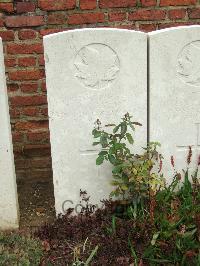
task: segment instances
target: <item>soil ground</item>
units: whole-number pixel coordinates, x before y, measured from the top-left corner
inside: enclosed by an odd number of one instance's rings
[[[18,192],[20,212],[20,228],[33,228],[38,227],[47,223],[52,223],[55,219],[54,199],[53,190],[53,184],[50,182],[38,182],[36,183],[22,183],[18,185]]]

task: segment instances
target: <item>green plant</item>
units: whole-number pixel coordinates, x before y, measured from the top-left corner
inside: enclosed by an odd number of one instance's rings
[[[105,161],[109,161],[112,166],[112,176],[113,178],[112,185],[116,188],[112,191],[111,196],[122,196],[123,199],[128,198],[132,200],[133,198],[137,199],[143,197],[147,197],[149,193],[154,194],[160,187],[164,185],[164,180],[161,174],[155,171],[154,167],[159,163],[161,167],[162,161],[162,157],[157,150],[159,143],[153,142],[148,144],[148,146],[144,148],[144,153],[140,155],[138,154],[134,154],[130,149],[134,142],[133,134],[136,126],[142,126],[140,123],[132,121],[132,117],[127,112],[118,125],[112,124],[107,125],[103,128],[101,128],[101,123],[98,119],[92,133],[95,139],[94,145],[100,145],[101,149],[96,160],[96,165],[101,165]],[[112,127],[114,128],[109,131],[104,129]]]
[[[109,235],[117,233],[116,232],[116,216],[114,215],[112,215],[112,222],[111,227],[107,227],[106,230],[106,231]]]
[[[128,243],[131,253],[131,254],[134,260],[134,266],[138,266],[138,258],[133,246],[132,242],[131,241],[129,237],[128,242]]]
[[[80,259],[81,254],[81,250],[84,255],[86,247],[86,246],[88,239],[89,238],[87,238],[83,245],[75,246],[77,247],[73,248],[74,257],[74,261],[72,265],[73,266],[89,266],[93,258],[96,254],[98,250],[98,245],[92,250],[89,256],[85,262]]]
[[[30,237],[26,236],[22,236],[16,233],[6,234],[4,234],[0,232],[0,265],[8,266],[12,265],[29,266],[36,266],[40,264],[40,261],[43,254],[42,250],[42,246],[39,240],[33,239]]]
[[[187,169],[180,173],[175,172],[173,180],[171,184],[155,190],[148,184],[147,189],[152,192],[150,196],[150,201],[140,196],[138,190],[138,197],[130,205],[127,209],[127,215],[122,217],[113,212],[113,208],[119,203],[126,203],[126,200],[104,200],[104,208],[90,210],[88,202],[89,198],[83,190],[81,193],[87,202],[86,209],[80,214],[74,217],[69,213],[64,216],[60,217],[52,225],[44,226],[38,235],[43,240],[48,240],[47,250],[43,259],[44,265],[70,265],[78,266],[91,264],[98,265],[145,265],[154,266],[158,265],[173,266],[171,265],[182,266],[200,266],[200,182],[198,172],[200,169],[200,156],[197,167],[193,174],[189,171],[189,157]],[[157,164],[157,158],[161,169],[161,160],[154,146],[150,149],[153,150],[152,156],[147,147],[144,152],[147,160],[152,160],[151,156],[155,157],[153,163]],[[97,128],[102,134],[102,130]],[[153,168],[149,168],[153,173]],[[109,151],[108,147],[104,150]],[[171,164],[174,165],[174,159]],[[113,164],[113,168],[117,167]],[[118,134],[120,134],[120,128]]]
[[[200,220],[200,182],[198,178],[199,162],[196,169],[192,176],[189,176],[189,167],[191,152],[189,147],[188,165],[187,168],[182,174],[175,171],[175,174],[172,182],[168,187],[166,186],[163,190],[156,193],[156,203],[157,207],[155,212],[154,229],[155,230],[150,244],[143,253],[143,258],[147,260],[154,265],[154,263],[165,263],[165,265],[200,265]],[[172,164],[174,168],[174,161],[172,158]]]

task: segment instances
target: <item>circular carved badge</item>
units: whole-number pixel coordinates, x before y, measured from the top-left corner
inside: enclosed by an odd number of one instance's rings
[[[92,89],[102,89],[108,87],[116,78],[119,72],[120,68],[120,62],[118,57],[116,53],[113,49],[106,45],[98,43],[93,43],[95,44],[90,44],[80,49],[76,56],[74,63],[76,71],[75,75],[80,81],[85,86]]]
[[[177,72],[180,78],[187,84],[194,86],[199,86],[200,84],[200,42],[199,40],[190,43],[183,47],[183,48],[179,54],[178,59],[177,68]]]

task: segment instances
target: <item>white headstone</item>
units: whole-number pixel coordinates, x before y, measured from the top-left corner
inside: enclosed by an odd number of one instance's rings
[[[150,70],[150,141],[154,140],[159,141],[162,145],[162,152],[165,158],[163,167],[165,175],[168,178],[173,175],[173,168],[170,162],[170,157],[174,155],[176,168],[180,172],[182,169],[187,167],[188,146],[192,146],[192,161],[190,166],[192,172],[197,164],[198,156],[200,153],[200,26],[191,26],[189,27],[181,27],[168,29],[150,33],[149,36],[149,45],[150,51],[149,56],[150,60],[149,64]]]
[[[44,37],[47,84],[52,154],[56,212],[58,213],[62,212],[62,205],[65,200],[71,200],[75,206],[80,200],[79,193],[80,189],[86,190],[91,199],[92,203],[98,204],[100,199],[107,198],[111,190],[110,182],[111,178],[111,170],[109,166],[96,166],[95,162],[98,152],[96,146],[92,146],[93,139],[91,132],[94,126],[94,123],[98,117],[103,124],[111,122],[117,123],[124,114],[128,112],[134,116],[134,120],[142,123],[143,127],[139,128],[136,132],[136,151],[141,147],[146,145],[147,117],[146,118],[147,110],[146,106],[147,98],[147,39],[144,33],[125,30],[109,29],[86,29],[70,31],[51,35]],[[69,203],[67,207],[73,207]]]
[[[16,183],[15,170],[14,166],[13,153],[11,133],[9,112],[8,107],[8,103],[6,86],[5,77],[5,72],[3,54],[3,48],[1,38],[0,40],[0,194],[1,192],[0,199],[0,229],[13,229],[18,227],[18,205]]]

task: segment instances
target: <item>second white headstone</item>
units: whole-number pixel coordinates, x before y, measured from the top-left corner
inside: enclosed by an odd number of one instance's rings
[[[162,152],[164,156],[164,173],[167,179],[171,179],[174,173],[173,167],[171,164],[171,156],[173,156],[176,170],[180,172],[188,167],[191,169],[191,173],[196,169],[200,152],[200,26],[190,26],[188,27],[181,27],[168,29],[150,33],[149,36],[149,45],[150,51],[149,55],[150,61],[149,65],[150,69],[150,141],[154,140],[159,141],[162,145]],[[192,148],[192,154],[191,163],[187,165],[189,146]]]

